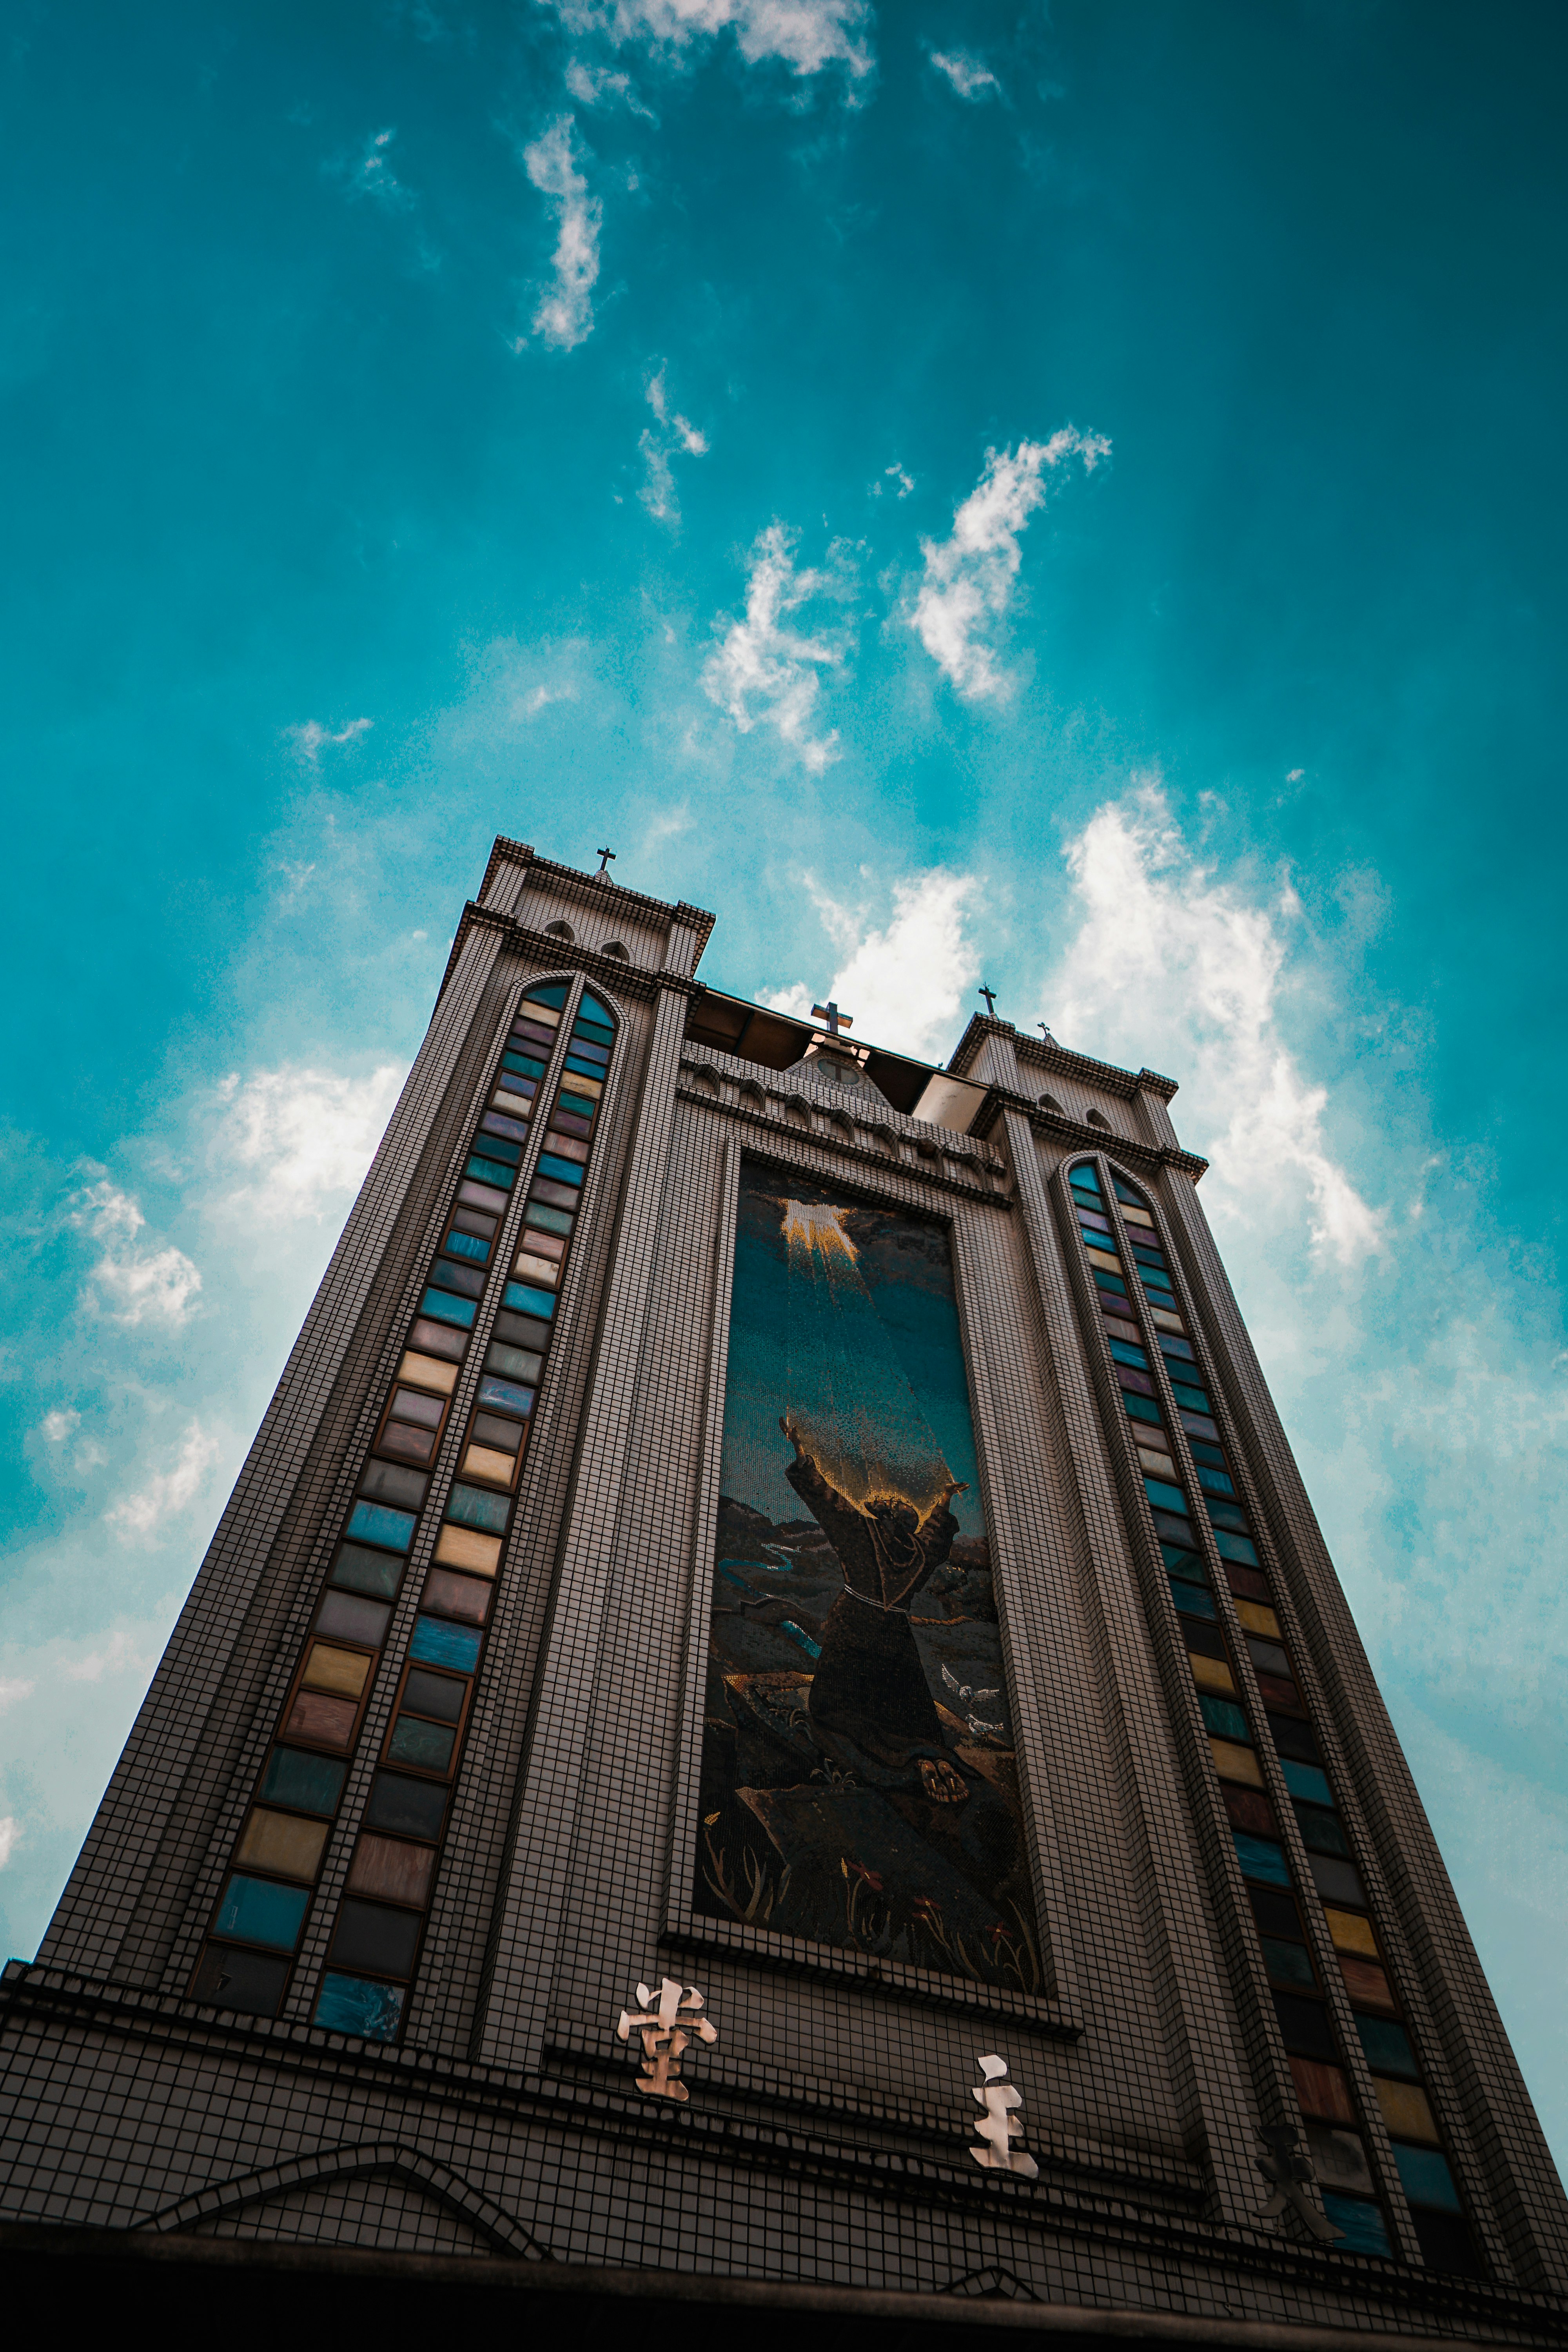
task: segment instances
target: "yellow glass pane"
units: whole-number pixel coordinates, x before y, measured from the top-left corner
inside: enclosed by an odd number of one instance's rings
[[[313,1879],[328,1833],[328,1826],[259,1809],[251,1815],[237,1856],[238,1863],[302,1880]]]
[[[458,1367],[415,1351],[406,1351],[402,1358],[397,1376],[398,1381],[449,1395],[455,1387]]]
[[[1208,1657],[1196,1654],[1189,1654],[1189,1661],[1194,1678],[1200,1688],[1234,1696],[1236,1688],[1228,1665],[1222,1660]]]
[[[463,1458],[460,1475],[510,1488],[515,1459],[512,1455],[479,1444],[468,1445]]]
[[[1149,1213],[1137,1207],[1122,1202],[1121,1211],[1124,1221],[1131,1223],[1145,1226],[1152,1226],[1153,1221]]]
[[[1278,1641],[1282,1639],[1281,1630],[1274,1612],[1262,1604],[1237,1599],[1235,1604],[1238,1619],[1247,1630],[1263,1637]]]
[[[311,1647],[303,1679],[308,1686],[357,1698],[363,1689],[374,1661],[364,1654],[338,1648],[326,1643],[317,1642]]]
[[[1138,1450],[1138,1459],[1143,1470],[1150,1475],[1174,1484],[1177,1479],[1175,1465],[1170,1457],[1163,1454],[1146,1451],[1141,1446]]]
[[[490,1577],[496,1574],[501,1549],[500,1539],[447,1524],[443,1527],[436,1549],[435,1559],[442,1564]]]
[[[1393,2137],[1436,2143],[1439,2137],[1426,2095],[1418,2085],[1374,2076],[1374,2084],[1386,2127]]]
[[[1252,1750],[1211,1736],[1209,1742],[1216,1771],[1220,1778],[1260,1788],[1263,1784],[1259,1765]]]
[[[549,1007],[525,999],[520,1004],[515,1018],[527,1020],[542,1025],[558,1026],[563,1016],[561,1010]]]
[[[560,1270],[556,1264],[524,1251],[517,1260],[514,1271],[518,1277],[532,1281],[552,1288],[558,1285]]]
[[[580,1075],[574,1071],[567,1071],[564,1075],[560,1091],[588,1097],[596,1099],[603,1094],[602,1082]]]
[[[1091,1265],[1115,1272],[1121,1272],[1121,1264],[1119,1258],[1108,1251],[1090,1247],[1086,1252]]]
[[[1363,1916],[1325,1906],[1325,1916],[1333,1945],[1339,1949],[1364,1953],[1375,1958],[1380,1956],[1370,1919]]]
[[[1179,1316],[1155,1306],[1149,1300],[1149,1309],[1152,1320],[1157,1327],[1178,1333],[1184,1333],[1186,1327]]]

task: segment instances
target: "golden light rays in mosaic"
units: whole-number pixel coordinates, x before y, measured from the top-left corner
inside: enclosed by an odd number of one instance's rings
[[[782,1196],[765,1168],[746,1163],[737,1234],[718,1538],[712,1591],[695,1908],[758,1927],[1033,1992],[1040,1969],[989,1549],[973,1471],[973,1444],[946,1231],[933,1223],[797,1185]]]

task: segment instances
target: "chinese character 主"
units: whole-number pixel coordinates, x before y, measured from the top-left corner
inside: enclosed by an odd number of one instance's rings
[[[679,2070],[680,2057],[691,2042],[692,2033],[709,2045],[717,2042],[717,2031],[704,2014],[704,1996],[695,1986],[684,1990],[678,1981],[663,1979],[657,1998],[645,1983],[636,1986],[639,2012],[621,2011],[616,2030],[618,2038],[626,2042],[635,2030],[640,2036],[643,2053],[637,2087],[644,2095],[686,2101],[689,2095]]]
[[[1006,2080],[1008,2063],[994,2053],[976,2057],[984,2080],[983,2086],[974,2086],[971,2094],[984,2112],[973,2126],[984,2147],[971,2147],[970,2154],[981,2168],[1006,2171],[1029,2180],[1037,2178],[1037,2165],[1024,2150],[1011,2147],[1012,2139],[1021,2135],[1022,2126],[1016,2112],[1023,2105],[1021,2093]]]

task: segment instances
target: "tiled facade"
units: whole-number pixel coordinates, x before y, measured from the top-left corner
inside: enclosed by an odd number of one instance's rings
[[[978,1109],[963,1133],[691,1040],[709,920],[499,843],[460,928],[430,1029],[39,1954],[4,1984],[3,2219],[942,2294],[984,2275],[1047,2302],[1495,2342],[1560,2341],[1568,2295],[1568,2214],[1556,2176],[1220,1265],[1168,1108],[1174,1089],[976,1019],[952,1060]],[[1048,1989],[1028,1996],[692,1913],[689,1893],[736,1202],[743,1156],[942,1221],[951,1241]],[[1159,1495],[1142,1481],[1094,1283],[1116,1250],[1084,1250],[1068,1177],[1084,1165],[1158,1232],[1288,1651],[1363,1884],[1374,1936],[1461,2210],[1454,2267],[1404,2192],[1401,2090],[1379,2089],[1345,1993],[1272,1750],[1263,1769],[1333,2044],[1382,2256],[1266,2214],[1259,2126],[1304,2133],[1302,2073],[1253,1921],[1237,1800],[1214,1775],[1205,1690],[1163,1559]],[[720,2040],[685,2061],[689,2105],[644,2100],[616,2020],[637,1984],[668,1975],[701,1985]],[[971,2161],[974,2059],[1007,2058],[1037,2179],[982,2170]],[[247,1970],[246,1917],[299,1918],[292,1957],[257,1964],[275,2016],[212,2005]],[[1242,1711],[1264,1709],[1220,1553],[1201,1541]],[[330,1804],[270,1762],[296,1722],[339,1725],[301,1749]],[[429,1285],[462,1224],[472,1316]],[[1164,1328],[1131,1297],[1121,1351]],[[386,1445],[394,1391],[416,1433]],[[512,1157],[473,1175],[486,1131]],[[1167,1438],[1194,1494],[1198,1457]],[[340,1572],[355,1526],[372,1549]]]

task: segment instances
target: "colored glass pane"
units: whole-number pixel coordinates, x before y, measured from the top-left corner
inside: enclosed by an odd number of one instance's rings
[[[1238,1601],[1236,1611],[1244,1628],[1263,1637],[1280,1638],[1280,1628],[1278,1620],[1272,1609],[1258,1603]]]
[[[488,1614],[493,1588],[483,1580],[454,1573],[445,1568],[431,1568],[421,1596],[421,1609],[460,1620],[468,1624],[482,1625]]]
[[[493,1578],[499,1566],[501,1546],[497,1538],[447,1524],[442,1528],[437,1542],[435,1559],[442,1564]]]
[[[1222,1557],[1257,1569],[1262,1565],[1251,1540],[1243,1536],[1215,1529],[1215,1542]]]
[[[438,1391],[442,1396],[449,1396],[456,1383],[457,1372],[452,1364],[410,1351],[405,1353],[399,1367],[397,1377],[400,1381],[410,1381]]]
[[[406,1510],[416,1511],[422,1507],[428,1489],[428,1478],[418,1471],[391,1464],[372,1462],[366,1468],[360,1481],[360,1493],[369,1499],[394,1505]]]
[[[351,1897],[344,1900],[340,1910],[331,1954],[332,1960],[346,1969],[372,1969],[404,1977],[410,1972],[417,1945],[420,1923],[416,1916]]]
[[[563,1087],[557,1097],[557,1111],[565,1111],[588,1122],[592,1121],[597,1108],[595,1098],[587,1095],[567,1090]]]
[[[251,1814],[236,1855],[236,1861],[248,1869],[270,1872],[279,1876],[309,1881],[314,1877],[328,1834],[327,1824],[259,1808]]]
[[[563,981],[537,985],[530,990],[522,1001],[525,1003],[555,1010],[558,1013],[564,1005],[570,991],[570,982]]]
[[[380,1647],[391,1612],[385,1603],[337,1591],[328,1591],[318,1612],[316,1629],[320,1633],[373,1647]]]
[[[1435,2148],[1394,2145],[1394,2153],[1405,2193],[1412,2204],[1452,2211],[1460,2210],[1460,2202],[1449,2167],[1442,2154]]]
[[[484,1445],[470,1444],[465,1451],[459,1466],[464,1479],[479,1479],[510,1490],[516,1465],[516,1454]]]
[[[267,1954],[213,1944],[205,1953],[191,1990],[193,2000],[245,2014],[268,2016],[276,2015],[288,1979],[289,1961]]]
[[[543,1152],[538,1164],[541,1174],[568,1186],[580,1186],[584,1180],[584,1171],[577,1163],[553,1152]]]
[[[539,1353],[492,1341],[485,1359],[487,1368],[520,1382],[537,1382],[542,1367],[542,1358]]]
[[[573,1216],[531,1198],[524,1213],[524,1225],[563,1236],[571,1234],[574,1221]]]
[[[1397,2006],[1387,1975],[1382,1966],[1371,1960],[1341,1951],[1337,1956],[1349,1998],[1358,2010],[1391,2011]]]
[[[579,1008],[579,1017],[594,1021],[606,1028],[613,1037],[616,1024],[616,1017],[607,1006],[589,992],[584,991]]]
[[[350,1519],[347,1532],[350,1538],[399,1552],[406,1552],[416,1523],[414,1513],[391,1508],[362,1500],[355,1505]]]
[[[579,1048],[569,1045],[564,1066],[567,1071],[586,1076],[598,1077],[602,1076],[602,1066],[590,1057],[595,1050],[591,1048]]]
[[[453,1360],[460,1360],[466,1350],[466,1337],[456,1328],[448,1328],[422,1316],[416,1322],[410,1336],[421,1350],[438,1353],[444,1350]]]
[[[448,1792],[439,1785],[385,1771],[376,1772],[364,1818],[368,1826],[434,1842],[440,1836]]]
[[[361,1652],[347,1650],[321,1641],[313,1642],[307,1656],[302,1680],[312,1690],[330,1692],[343,1697],[357,1698],[363,1690],[374,1661]]]
[[[262,1798],[308,1812],[331,1815],[336,1809],[347,1774],[347,1765],[303,1751],[281,1748],[273,1750],[258,1791]]]
[[[1376,2075],[1373,2085],[1389,2135],[1413,2141],[1436,2143],[1440,2137],[1426,2095],[1418,2084]]]
[[[1231,1702],[1205,1695],[1200,1695],[1199,1706],[1206,1727],[1220,1738],[1247,1743],[1249,1737],[1246,1717],[1241,1708]]]
[[[330,1578],[332,1585],[390,1598],[395,1597],[404,1571],[404,1560],[383,1552],[365,1550],[356,1544],[345,1543],[340,1549]]]
[[[309,1891],[237,1874],[230,1878],[220,1900],[216,1926],[218,1934],[249,1942],[291,1950],[298,1937],[310,1900]]]
[[[1233,1829],[1232,1834],[1243,1876],[1273,1885],[1286,1886],[1289,1885],[1289,1874],[1283,1849],[1272,1842],[1245,1832]]]
[[[396,2037],[405,1996],[404,1989],[329,1971],[323,1979],[312,2021],[321,2029],[371,2041],[390,2041]]]
[[[445,1771],[450,1760],[456,1736],[450,1729],[406,1717],[395,1725],[387,1748],[388,1760],[434,1771]]]
[[[377,1443],[378,1452],[401,1456],[417,1465],[427,1465],[433,1457],[437,1441],[437,1432],[427,1429],[416,1427],[401,1421],[393,1421],[388,1423]]]
[[[1228,1528],[1245,1537],[1248,1529],[1248,1522],[1243,1511],[1236,1505],[1225,1502],[1205,1493],[1205,1501],[1207,1516],[1215,1528]]]
[[[368,1832],[359,1840],[347,1882],[352,1892],[420,1908],[426,1904],[436,1857],[433,1848]]]
[[[1352,2194],[1371,2195],[1373,2184],[1360,2135],[1320,2124],[1309,2124],[1306,2132],[1307,2142],[1321,2187]]]
[[[356,1702],[303,1689],[297,1694],[283,1728],[294,1738],[341,1749],[346,1748],[351,1738],[357,1713]]]
[[[420,1312],[422,1316],[466,1329],[472,1327],[476,1311],[476,1302],[443,1289],[432,1288],[426,1291],[420,1302]]]
[[[476,1155],[468,1160],[465,1171],[469,1178],[479,1182],[501,1190],[509,1189],[515,1181],[515,1169],[490,1158]]]
[[[1281,1769],[1286,1785],[1292,1796],[1331,1806],[1333,1801],[1327,1777],[1320,1768],[1289,1758],[1281,1758]]]
[[[470,1674],[478,1664],[481,1638],[479,1633],[451,1622],[422,1617],[417,1622],[409,1652],[410,1657],[426,1663],[451,1667]]]
[[[1184,1498],[1180,1488],[1158,1479],[1145,1476],[1143,1485],[1150,1500],[1155,1508],[1184,1515],[1186,1508]]]
[[[1267,1972],[1272,1981],[1308,1991],[1314,1990],[1316,1982],[1310,1955],[1303,1945],[1264,1937],[1260,1939]]]
[[[458,1525],[497,1533],[504,1532],[510,1507],[506,1498],[458,1484],[454,1486],[447,1505],[447,1518]]]
[[[1354,2124],[1355,2116],[1346,2080],[1340,2067],[1298,2053],[1290,2053],[1289,2063],[1298,2098],[1304,2116],[1319,2117],[1329,2121]]]
[[[502,1069],[536,1081],[542,1080],[545,1074],[545,1065],[543,1059],[511,1049],[502,1054]]]
[[[1111,1356],[1116,1362],[1146,1371],[1148,1368],[1148,1359],[1142,1349],[1112,1339],[1110,1344]]]
[[[1376,2074],[1418,2080],[1420,2072],[1405,2027],[1391,2020],[1383,2018],[1357,2017],[1357,2028],[1369,2066]]]
[[[1295,1809],[1304,1843],[1311,1853],[1350,1856],[1350,1846],[1342,1824],[1334,1814],[1298,1802]]]
[[[531,1193],[531,1202],[540,1202],[561,1211],[573,1211],[578,1206],[578,1196],[572,1187],[547,1175],[536,1176]]]
[[[1262,1787],[1261,1769],[1251,1748],[1223,1738],[1211,1737],[1209,1742],[1212,1759],[1219,1778]]]
[[[1375,2203],[1325,2189],[1322,2193],[1323,2209],[1329,2221],[1341,2233],[1340,2242],[1346,2251],[1391,2259],[1393,2252],[1381,2210]]]
[[[1234,1695],[1236,1686],[1228,1664],[1223,1659],[1190,1654],[1189,1664],[1195,1681],[1202,1689],[1228,1696]]]
[[[544,1318],[554,1316],[556,1301],[553,1293],[531,1285],[513,1282],[507,1284],[503,1300],[509,1308]]]
[[[1308,1859],[1313,1879],[1325,1900],[1365,1905],[1365,1895],[1358,1874],[1352,1864],[1335,1857],[1311,1852]]]
[[[531,1412],[534,1391],[531,1388],[487,1374],[480,1381],[478,1401],[481,1406],[490,1406],[525,1417]]]
[[[1173,1381],[1173,1392],[1179,1406],[1201,1415],[1211,1415],[1212,1406],[1205,1393],[1197,1388]]]
[[[1170,1580],[1173,1603],[1179,1612],[1196,1618],[1212,1620],[1217,1618],[1217,1611],[1212,1596],[1206,1589],[1178,1580],[1173,1575]]]

